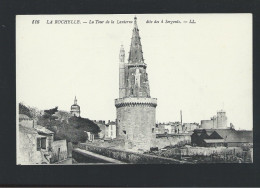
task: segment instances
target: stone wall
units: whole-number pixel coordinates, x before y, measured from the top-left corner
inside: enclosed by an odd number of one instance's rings
[[[201,120],[201,128],[204,129],[212,129],[214,127],[213,124],[213,120]]]
[[[169,156],[175,156],[173,155],[179,156],[177,155],[188,156],[192,156],[196,155],[207,156],[214,154],[240,154],[243,152],[242,148],[236,147],[232,147],[228,148],[224,147],[189,147],[186,147],[182,148],[173,148],[169,150],[165,151],[165,156],[167,156],[167,151],[169,154]]]
[[[155,138],[153,141],[153,147],[158,147],[158,149],[165,148],[163,147],[170,146],[178,146],[187,144],[191,144],[191,138],[190,134],[177,134],[175,135],[167,135]]]
[[[117,137],[125,139],[126,147],[125,149],[140,150],[145,151],[150,150],[151,144],[151,140],[155,138],[155,134],[153,134],[153,131],[155,127],[155,113],[156,108],[154,106],[142,104],[132,104],[134,105],[129,105],[117,107]]]
[[[34,120],[30,119],[26,120],[23,120],[18,123],[22,126],[33,128],[34,126]]]
[[[162,157],[160,157],[152,155],[144,154],[116,149],[101,147],[91,145],[87,144],[80,144],[78,148],[85,149],[94,153],[95,153],[108,157],[127,163],[142,164],[175,164],[188,163],[188,162]]]
[[[19,146],[17,156],[17,164],[27,165],[34,164],[41,164],[43,160],[42,159],[41,152],[39,151],[37,151],[37,138],[38,134],[28,134],[21,132],[19,132]]]
[[[53,163],[64,160],[66,159],[68,155],[67,150],[67,145],[66,140],[57,140],[59,141],[54,141],[52,145],[52,154],[51,163]]]

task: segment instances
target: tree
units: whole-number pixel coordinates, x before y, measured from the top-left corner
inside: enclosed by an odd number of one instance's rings
[[[44,110],[44,113],[43,118],[48,119],[50,120],[48,121],[51,121],[57,119],[57,117],[53,115],[58,111],[58,107],[56,106],[57,107],[48,110]]]
[[[19,103],[19,114],[23,114],[29,116],[27,117],[32,118],[32,115],[29,108],[24,105],[23,103]]]
[[[92,121],[86,118],[78,117],[74,116],[70,118],[69,119],[69,124],[74,127],[83,131],[91,132],[95,134],[99,133],[101,131],[98,125],[97,125]]]

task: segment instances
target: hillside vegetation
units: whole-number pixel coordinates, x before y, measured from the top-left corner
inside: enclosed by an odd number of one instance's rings
[[[73,116],[68,112],[63,111],[59,111],[57,107],[50,109],[44,110],[44,113],[34,113],[38,111],[37,110],[37,109],[25,106],[25,105],[20,103],[19,106],[19,112],[37,120],[37,124],[38,124],[47,128],[55,133],[54,139],[56,140],[67,139],[65,140],[70,141],[75,144],[76,144],[80,142],[85,142],[87,139],[87,133],[85,132],[91,132],[95,134],[100,133],[100,129],[97,124],[96,124],[92,121],[86,118],[79,117]]]

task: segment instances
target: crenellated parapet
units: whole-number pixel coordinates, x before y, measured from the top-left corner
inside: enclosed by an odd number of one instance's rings
[[[117,108],[125,106],[135,106],[139,105],[155,107],[157,106],[157,99],[155,98],[117,98],[119,99],[115,99],[115,105]]]

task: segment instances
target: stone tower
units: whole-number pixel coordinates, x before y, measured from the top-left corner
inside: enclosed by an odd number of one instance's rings
[[[132,32],[131,45],[129,54],[128,63],[124,63],[125,56],[125,52],[122,46],[121,46],[119,58],[119,98],[115,100],[115,104],[117,111],[117,137],[125,139],[125,148],[133,150],[145,151],[149,150],[152,145],[152,141],[155,137],[154,131],[156,120],[156,113],[157,99],[150,97],[150,90],[149,86],[148,75],[146,72],[147,65],[144,62],[141,41],[140,42],[139,30],[137,24],[137,19],[135,16],[134,21],[134,27]]]
[[[227,119],[226,112],[222,110],[220,111],[218,111],[217,114],[217,128],[220,129],[226,129],[227,127]]]
[[[77,100],[75,95],[74,103],[71,107],[71,111],[70,111],[73,116],[81,117],[80,116],[80,107],[77,103]]]

